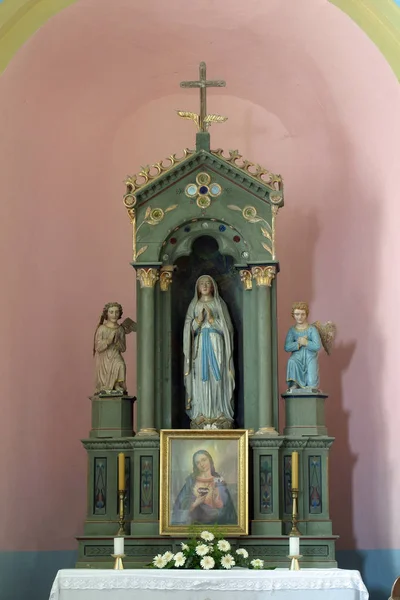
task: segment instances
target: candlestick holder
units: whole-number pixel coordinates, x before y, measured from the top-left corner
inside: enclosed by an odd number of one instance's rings
[[[289,557],[291,559],[291,563],[289,569],[289,570],[296,571],[300,570],[299,561],[300,558],[302,558],[302,555],[288,555],[288,559]]]
[[[115,561],[113,569],[116,570],[123,570],[124,568],[123,562],[122,559],[127,555],[123,554],[113,554],[111,555],[115,560]]]
[[[300,536],[301,534],[297,527],[298,519],[298,495],[299,491],[296,487],[291,490],[292,498],[292,517],[291,521],[292,525],[292,528],[289,534],[291,536]]]
[[[124,511],[124,504],[125,490],[120,490],[118,491],[119,497],[119,529],[117,535],[118,536],[125,536],[125,523],[124,516],[125,518]]]

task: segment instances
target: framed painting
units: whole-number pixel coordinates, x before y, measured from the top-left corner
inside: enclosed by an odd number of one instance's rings
[[[248,430],[161,430],[160,435],[160,535],[190,535],[197,526],[202,529],[209,527],[218,527],[218,531],[225,535],[248,535]]]

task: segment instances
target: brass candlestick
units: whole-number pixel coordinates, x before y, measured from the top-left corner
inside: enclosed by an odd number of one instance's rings
[[[119,529],[117,535],[118,536],[125,536],[125,531],[124,508],[124,504],[125,490],[120,490],[118,491],[119,497]]]
[[[125,554],[118,555],[114,554],[110,555],[114,558],[115,558],[115,561],[113,569],[116,570],[123,570],[124,568],[122,559],[125,557]]]
[[[299,491],[296,487],[291,490],[292,498],[292,518],[291,520],[292,524],[292,528],[289,534],[289,535],[294,536],[300,536],[301,534],[297,527],[298,519],[298,495]]]
[[[299,561],[300,558],[302,558],[302,555],[294,555],[292,556],[290,555],[287,557],[291,559],[291,563],[289,569],[289,570],[293,570],[296,571],[300,570]]]

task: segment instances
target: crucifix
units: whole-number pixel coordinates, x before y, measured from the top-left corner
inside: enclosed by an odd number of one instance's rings
[[[195,121],[198,127],[198,130],[205,132],[208,126],[211,122],[223,122],[228,118],[218,115],[207,115],[206,102],[206,97],[207,87],[226,87],[226,82],[222,80],[207,80],[206,75],[206,62],[201,62],[199,66],[199,80],[195,81],[184,81],[180,83],[180,87],[185,88],[200,88],[200,113],[198,114],[184,111],[177,111],[179,116],[191,119]]]

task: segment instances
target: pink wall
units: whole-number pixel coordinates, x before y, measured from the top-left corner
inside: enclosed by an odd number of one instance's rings
[[[338,347],[332,358],[321,357],[323,388],[329,393],[328,422],[330,433],[336,437],[331,460],[331,509],[341,548],[400,548],[396,494],[400,493],[400,472],[397,466],[400,407],[396,397],[398,346],[396,324],[399,284],[393,269],[400,257],[397,168],[400,144],[399,86],[385,60],[357,26],[325,0],[297,2],[231,0],[229,10],[214,0],[134,3],[121,0],[81,0],[49,21],[18,53],[0,80],[0,242],[3,260],[1,305],[4,323],[0,358],[1,436],[2,441],[0,515],[0,548],[22,550],[74,549],[74,536],[81,534],[85,509],[86,461],[79,441],[90,429],[90,404],[87,397],[92,391],[91,337],[103,304],[113,298],[123,303],[126,315],[135,316],[134,270],[130,267],[131,231],[121,200],[125,175],[194,143],[193,125],[175,118],[174,109],[197,110],[197,94],[179,89],[179,81],[196,77],[199,60],[207,61],[210,78],[225,77],[227,89],[209,93],[209,109],[229,116],[227,124],[211,128],[212,147],[239,148],[245,156],[285,176],[286,205],[278,217],[279,256],[282,270],[279,281],[281,343],[290,322],[290,302],[309,298],[314,318],[335,320],[339,327]],[[133,347],[127,352],[130,390],[135,391]]]

